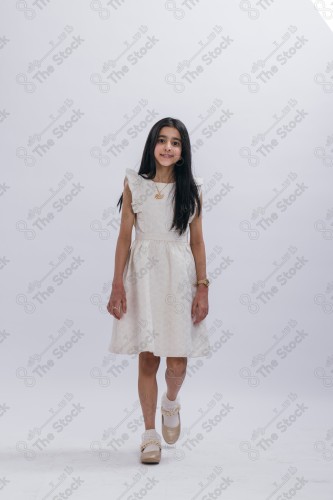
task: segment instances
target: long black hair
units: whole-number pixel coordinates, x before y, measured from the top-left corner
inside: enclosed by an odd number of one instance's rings
[[[192,164],[190,138],[187,130],[185,126],[179,119],[167,117],[156,122],[149,132],[145,145],[138,174],[147,179],[153,179],[156,174],[156,168],[154,152],[157,141],[161,128],[166,127],[174,127],[179,131],[181,138],[181,158],[174,164],[174,175],[175,187],[174,198],[175,202],[174,207],[174,217],[170,230],[174,228],[179,231],[179,235],[185,232],[187,227],[190,216],[195,212],[196,203],[198,207],[198,215],[200,215],[201,207],[199,192],[192,173]],[[120,213],[123,200],[123,193],[119,199],[118,204]]]

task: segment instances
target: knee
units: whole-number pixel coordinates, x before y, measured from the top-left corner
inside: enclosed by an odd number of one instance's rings
[[[149,352],[141,352],[139,355],[140,370],[145,374],[148,375],[156,374],[157,371],[160,363],[160,358],[159,356],[155,356],[153,353]]]
[[[187,362],[187,358],[185,357],[179,357],[175,358],[167,358],[167,368],[166,372],[167,376],[174,377],[180,377],[184,376],[186,372]]]

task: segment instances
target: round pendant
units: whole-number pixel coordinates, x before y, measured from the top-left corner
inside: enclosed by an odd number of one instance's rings
[[[157,193],[156,195],[155,193],[155,199],[162,199],[164,196],[164,194]]]

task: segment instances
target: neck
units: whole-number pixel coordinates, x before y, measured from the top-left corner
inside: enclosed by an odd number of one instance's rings
[[[157,165],[156,169],[156,173],[154,179],[154,181],[158,182],[167,183],[174,182],[173,173],[173,169],[170,169],[170,167],[164,168],[166,167],[158,167]]]

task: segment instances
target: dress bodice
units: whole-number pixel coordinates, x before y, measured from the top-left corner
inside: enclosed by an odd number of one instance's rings
[[[135,239],[154,237],[155,234],[158,240],[160,235],[161,239],[170,240],[182,240],[187,241],[188,238],[189,226],[193,219],[195,214],[191,214],[186,232],[179,236],[178,232],[175,228],[171,229],[174,213],[174,199],[175,183],[155,183],[155,181],[149,179],[145,179],[133,169],[127,168],[126,175],[132,195],[132,207],[133,211],[136,215],[135,226]],[[201,178],[196,176],[195,181],[199,188],[199,193],[203,182]],[[156,199],[154,195],[158,193],[157,187],[164,197],[160,199]]]

